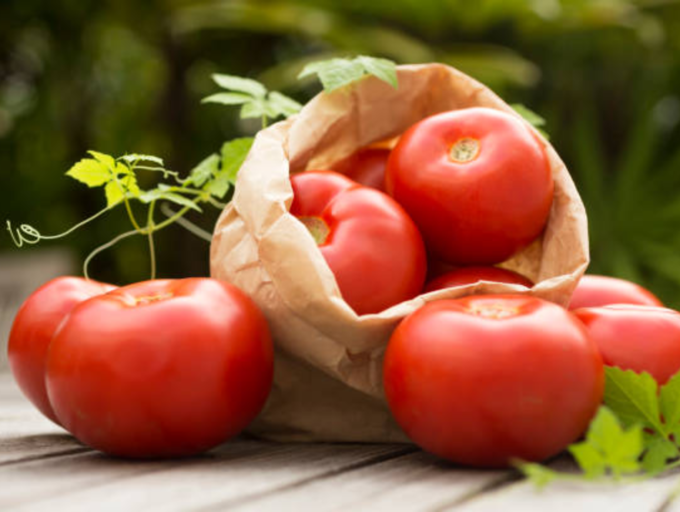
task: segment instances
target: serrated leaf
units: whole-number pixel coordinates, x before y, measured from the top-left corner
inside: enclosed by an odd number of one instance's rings
[[[665,425],[676,425],[680,424],[680,373],[677,373],[671,377],[663,387],[662,385],[659,395],[659,401],[662,415],[665,421]],[[676,440],[680,442],[680,438]]]
[[[604,402],[625,425],[631,425],[640,424],[654,429],[659,432],[665,432],[660,420],[659,402],[657,396],[657,382],[646,372],[638,374],[630,370],[624,371],[615,367],[605,367],[606,381]]]
[[[138,162],[149,162],[154,163],[160,166],[164,166],[164,162],[161,158],[151,155],[139,154],[134,153],[130,154],[127,154],[119,158],[131,164]]]
[[[365,56],[360,56],[352,60],[337,58],[308,64],[297,77],[301,78],[313,74],[317,74],[326,92],[330,92],[360,79],[367,73],[375,76],[396,88],[398,86],[395,63],[386,59],[381,59]]]
[[[515,465],[535,487],[538,491],[542,489],[559,477],[559,473],[539,464],[533,463],[520,462]]]
[[[395,63],[387,59],[376,58],[367,56],[359,56],[356,59],[363,67],[367,73],[375,76],[379,79],[387,83],[396,89],[398,86],[398,82]]]
[[[226,105],[237,105],[246,103],[252,101],[253,97],[249,95],[240,93],[227,92],[225,93],[217,93],[209,96],[201,100],[202,103],[216,103]]]
[[[94,159],[86,158],[87,159],[82,159],[71,167],[66,173],[69,177],[73,178],[89,187],[96,187],[101,186],[108,182],[112,178],[112,174],[108,167],[99,161]]]
[[[242,92],[252,96],[261,98],[265,97],[267,90],[262,84],[255,80],[231,75],[221,74],[214,74],[212,78],[222,88],[232,91]]]
[[[288,117],[299,112],[302,107],[301,104],[291,98],[276,91],[269,92],[268,99],[269,103],[276,111],[277,115],[281,115]]]
[[[255,140],[251,137],[244,137],[235,139],[224,144],[221,149],[221,168],[220,175],[224,175],[232,183],[234,183],[238,172],[246,158]]]
[[[197,166],[193,168],[185,182],[185,183],[190,184],[196,187],[201,187],[217,173],[219,169],[220,158],[216,154],[212,154],[200,162]]]
[[[105,191],[107,202],[107,207],[111,207],[123,201],[125,197],[139,198],[142,194],[134,175],[130,175],[130,176],[117,181],[111,181],[106,184]]]
[[[271,118],[276,118],[279,114],[277,110],[265,99],[256,99],[244,104],[241,109],[240,115],[242,119],[255,118],[260,118],[264,116]]]
[[[201,208],[193,201],[181,195],[171,191],[171,187],[163,186],[163,184],[159,184],[157,188],[146,191],[140,194],[139,199],[144,203],[149,203],[153,201],[164,200],[172,202],[179,205],[188,207],[199,212],[202,212]]]
[[[87,152],[92,156],[98,161],[105,165],[109,169],[113,172],[116,167],[116,164],[115,160],[112,156],[91,150]]]
[[[646,444],[647,449],[642,460],[642,468],[649,473],[655,474],[664,470],[668,460],[675,459],[680,455],[677,446],[660,435],[650,436],[649,440]]]
[[[636,425],[624,430],[613,412],[603,405],[590,425],[584,441],[570,446],[569,450],[574,456],[587,477],[593,478],[602,475],[608,470],[615,476],[637,472],[640,468],[639,458],[644,449],[641,425]]]
[[[607,466],[603,455],[592,445],[585,441],[583,442],[571,445],[568,449],[575,459],[578,464],[585,473],[586,478],[596,478],[605,474]]]

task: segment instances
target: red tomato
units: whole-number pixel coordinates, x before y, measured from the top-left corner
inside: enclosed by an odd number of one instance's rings
[[[518,284],[530,288],[534,285],[530,280],[520,274],[509,270],[496,267],[462,267],[448,272],[434,279],[425,285],[424,292],[429,292],[442,289],[473,284],[482,281],[496,282],[510,284]]]
[[[595,344],[575,317],[557,305],[534,297],[514,295],[486,295],[431,302],[409,316],[398,326],[389,342],[384,361],[384,385],[388,404],[397,422],[413,441],[426,450],[454,462],[481,467],[506,466],[514,458],[537,462],[558,453],[582,434],[600,405],[604,383],[603,363]]]
[[[629,369],[638,372],[649,372],[661,386],[680,369],[680,313],[669,309],[650,306],[621,304],[599,307],[578,309],[573,312],[585,325],[591,337],[597,344],[602,355],[605,365],[618,367],[625,370]]]
[[[290,212],[303,222],[313,235],[324,257],[334,274],[343,298],[359,315],[375,313],[414,296],[420,292],[425,278],[426,260],[423,242],[415,225],[399,205],[387,195],[373,189],[361,186],[344,176],[330,171],[309,171],[291,176],[294,199]]]
[[[273,352],[271,339],[264,316],[247,296],[229,284],[205,278],[157,280],[134,284],[88,300],[75,307],[53,337],[47,361],[47,387],[49,399],[61,424],[83,443],[110,454],[128,457],[169,457],[195,454],[215,446],[241,431],[261,409],[270,390],[273,370]]]
[[[35,291],[23,304],[15,317],[8,341],[8,356],[11,370],[20,389],[41,412],[54,422],[59,423],[49,402],[45,386],[45,370],[48,348],[54,333],[59,325],[74,307],[81,302],[94,296],[105,293],[115,288],[111,285],[75,277],[59,277],[48,282]]]
[[[503,112],[486,108],[471,108],[438,114],[424,119],[407,130],[391,153],[386,170],[386,189],[408,212],[420,229],[428,249],[436,257],[452,264],[492,264],[504,261],[538,237],[544,228],[552,205],[553,183],[548,158],[542,145],[522,120]]]
[[[632,282],[617,278],[595,275],[584,275],[579,282],[572,296],[569,309],[574,310],[579,308],[604,306],[614,304],[634,304],[663,307],[662,303],[656,296],[646,289]]]
[[[384,192],[385,168],[391,151],[387,148],[377,147],[368,147],[359,150],[343,160],[336,163],[331,166],[332,170],[343,174],[362,185],[375,188]]]

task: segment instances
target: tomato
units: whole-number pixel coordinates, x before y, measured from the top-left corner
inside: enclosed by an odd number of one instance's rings
[[[454,462],[481,467],[505,467],[514,457],[537,462],[558,453],[583,433],[599,406],[603,395],[604,375],[602,360],[594,343],[578,320],[566,310],[554,304],[534,297],[515,295],[483,295],[429,303],[404,319],[391,336],[384,359],[384,385],[387,401],[396,420],[410,439],[426,450]]]
[[[452,270],[434,279],[425,285],[424,291],[429,292],[447,288],[467,285],[476,283],[480,281],[486,281],[510,284],[518,284],[530,288],[534,285],[530,280],[520,274],[509,270],[496,267],[463,267],[461,268]]]
[[[49,402],[45,386],[45,370],[48,348],[55,331],[74,306],[87,299],[107,292],[115,288],[111,285],[75,277],[59,277],[46,283],[29,296],[20,308],[14,320],[8,342],[8,357],[11,369],[18,386],[30,401],[47,417],[54,422],[59,423]]]
[[[386,189],[407,211],[420,229],[429,252],[448,263],[458,265],[486,265],[502,262],[533,241],[544,229],[551,207],[554,187],[549,161],[543,146],[522,120],[503,112],[486,108],[472,108],[435,114],[417,123],[404,133],[390,155],[386,172]]]
[[[330,166],[332,170],[343,174],[362,185],[372,187],[384,191],[385,170],[388,158],[390,154],[390,149],[382,147],[367,147],[359,150],[348,157]]]
[[[659,384],[664,384],[671,377],[680,370],[680,313],[669,309],[651,306],[622,304],[578,309],[573,312],[585,325],[591,337],[597,344],[602,355],[605,365],[618,367],[625,370],[650,373]]]
[[[273,349],[268,327],[262,314],[247,296],[229,284],[205,278],[155,280],[135,284],[92,298],[77,305],[53,337],[48,356],[46,378],[49,399],[61,424],[82,442],[94,448],[117,456],[147,458],[192,455],[213,447],[241,431],[261,409],[270,390],[273,370]]]
[[[597,275],[584,275],[579,282],[572,296],[569,309],[574,310],[579,308],[603,306],[613,304],[634,304],[663,307],[662,303],[653,293],[639,285],[629,281],[617,278]]]
[[[426,262],[424,246],[420,235],[414,223],[397,203],[388,196],[374,189],[361,186],[344,176],[330,171],[309,171],[291,176],[294,198],[290,211],[308,228],[335,277],[340,291],[344,299],[359,315],[375,313],[412,297],[420,292],[425,278]]]

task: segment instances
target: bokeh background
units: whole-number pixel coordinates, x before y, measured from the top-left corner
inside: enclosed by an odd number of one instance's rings
[[[200,98],[217,91],[209,76],[216,71],[253,77],[304,102],[319,90],[314,82],[298,82],[295,77],[305,63],[324,58],[362,54],[387,57],[401,63],[438,61],[453,65],[488,85],[511,103],[523,103],[546,118],[546,130],[574,176],[589,213],[592,250],[592,272],[621,276],[648,286],[671,306],[680,307],[680,6],[679,0],[301,0],[297,1],[233,0],[190,1],[172,0],[3,0],[0,4],[0,162],[2,219],[32,224],[45,234],[58,233],[104,207],[104,195],[62,176],[90,148],[118,156],[126,151],[162,155],[169,167],[184,173],[229,138],[254,132],[256,126],[239,121],[237,112],[215,105],[200,105]],[[0,235],[0,274],[15,276],[33,260],[35,268],[77,266],[92,249],[130,228],[121,209],[60,241],[44,241],[40,246],[15,250],[7,233]],[[208,244],[177,226],[157,234],[161,277],[178,277],[208,274]],[[123,284],[148,277],[148,255],[145,240],[132,238],[100,256],[91,264],[94,278]],[[217,217],[217,211],[191,219],[209,230]]]

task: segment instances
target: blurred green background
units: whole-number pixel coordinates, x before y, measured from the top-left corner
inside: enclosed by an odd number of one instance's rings
[[[209,77],[216,71],[253,77],[304,102],[319,89],[315,83],[297,83],[295,76],[306,62],[328,57],[364,54],[387,57],[401,63],[439,61],[452,64],[488,85],[511,103],[521,102],[545,117],[552,142],[570,168],[589,211],[593,272],[617,275],[647,285],[671,306],[680,308],[680,96],[680,2],[672,0],[419,0],[199,1],[6,0],[0,3],[0,159],[3,219],[32,224],[45,234],[60,232],[105,206],[103,194],[62,176],[89,148],[115,155],[131,152],[162,155],[169,167],[184,173],[234,135],[251,134],[257,127],[239,120],[237,113],[215,105],[200,105],[200,99],[216,90]],[[160,277],[172,277],[208,274],[208,244],[176,226],[158,234]],[[132,238],[96,258],[91,267],[94,278],[122,284],[148,277],[148,256],[145,240]],[[95,247],[130,228],[121,209],[59,242],[44,242],[41,246],[68,245],[80,261]],[[214,213],[191,218],[209,231],[218,214]],[[0,252],[16,252],[7,234],[0,236]]]

